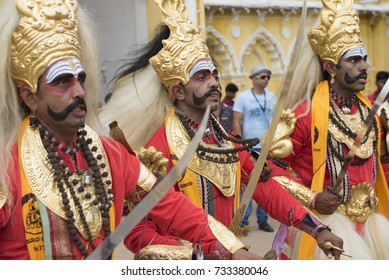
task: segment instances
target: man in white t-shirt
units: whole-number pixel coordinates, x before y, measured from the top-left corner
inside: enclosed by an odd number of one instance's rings
[[[277,98],[273,93],[264,89],[267,87],[271,77],[271,71],[263,66],[257,66],[252,69],[251,75],[249,77],[252,81],[252,88],[241,93],[237,96],[233,109],[233,128],[234,134],[238,134],[242,136],[242,138],[258,138],[262,141],[263,136],[269,127],[273,113],[277,103]],[[262,230],[269,232],[273,231],[272,227],[267,223],[268,215],[259,205],[256,212],[258,227]],[[248,229],[248,218],[252,211],[252,203],[251,201],[247,208],[245,215],[241,224],[242,227]],[[261,142],[252,148],[256,152],[261,152]]]

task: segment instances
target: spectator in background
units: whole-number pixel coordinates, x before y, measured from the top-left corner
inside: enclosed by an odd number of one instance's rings
[[[233,100],[238,90],[238,88],[234,83],[230,83],[225,87],[226,95],[223,99],[221,104],[221,108],[218,116],[220,124],[221,124],[228,134],[231,134],[233,130],[232,128],[233,114],[233,110],[234,100]]]
[[[383,87],[389,77],[389,72],[385,71],[378,71],[376,75],[376,83],[375,81],[376,86],[376,90],[368,95],[368,97],[369,101],[373,104]]]
[[[257,66],[252,69],[251,75],[249,77],[252,81],[252,88],[241,93],[237,98],[233,108],[233,132],[240,135],[245,139],[252,138],[258,138],[261,140],[266,131],[268,130],[275,107],[277,103],[277,99],[273,93],[264,89],[267,87],[271,77],[271,71],[263,66]],[[259,205],[256,212],[258,227],[266,232],[273,232],[273,228],[267,223],[268,215]],[[248,219],[252,211],[252,203],[251,201],[247,208],[247,209],[241,224],[242,228],[246,228],[250,231]],[[251,149],[256,152],[261,152],[261,142]]]

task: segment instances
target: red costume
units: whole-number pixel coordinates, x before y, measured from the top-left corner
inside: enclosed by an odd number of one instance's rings
[[[205,252],[212,252],[215,248],[215,238],[208,226],[207,216],[199,209],[195,207],[182,195],[171,190],[153,210],[148,215],[162,230],[175,232],[183,238],[196,242],[201,242]],[[11,214],[7,205],[0,208],[0,259],[30,259],[26,244],[25,227],[23,223],[22,205],[24,200],[21,193],[21,178],[17,147],[15,147],[13,153],[15,164],[10,172],[14,173],[11,188],[14,207]],[[120,222],[124,204],[127,197],[135,191],[140,171],[140,162],[136,157],[128,153],[122,145],[107,138],[101,138],[111,169],[112,185],[114,200],[114,214],[115,228]],[[60,234],[51,234],[52,258],[81,259],[81,255],[74,243],[65,242],[69,239],[68,229]],[[64,160],[73,171],[77,168],[87,170],[86,159],[80,150],[76,154],[76,166],[69,154],[59,151]],[[104,235],[102,231],[94,241],[97,246],[102,243]],[[43,227],[59,227],[51,222],[49,226],[43,221]],[[78,234],[80,239],[84,242],[90,253],[91,247],[86,244],[82,236]],[[50,217],[56,214],[47,209]],[[138,202],[135,197],[132,202]],[[63,254],[70,252],[67,256]]]
[[[240,170],[235,170],[237,174],[241,173],[241,179],[233,183],[232,188],[232,195],[227,197],[222,191],[205,176],[199,176],[201,183],[201,201],[195,199],[196,195],[191,191],[183,190],[192,186],[195,186],[194,192],[196,192],[197,187],[195,182],[180,181],[175,187],[177,193],[181,189],[193,203],[203,208],[217,220],[221,222],[228,227],[231,222],[238,205],[241,182],[247,182],[254,166],[249,155],[246,151],[239,152],[240,161],[236,164]],[[308,211],[273,180],[271,178],[263,182],[259,182],[252,198],[265,209],[264,210],[284,224],[291,225],[297,228],[303,227],[302,222]],[[168,232],[149,221],[144,221],[137,226],[131,233],[127,239],[126,244],[134,253],[147,245],[156,244],[179,245],[181,241],[175,237],[175,232]],[[166,126],[170,126],[167,122],[176,116],[170,114],[166,121],[164,126],[159,129],[146,145],[148,147],[154,146],[157,151],[162,152],[165,157],[169,159],[167,169],[170,170],[173,166],[173,162],[177,159],[177,155],[171,153],[171,147],[169,147]],[[215,139],[211,136],[211,142],[215,143]],[[187,166],[186,174],[191,171]],[[181,216],[186,215],[185,213],[177,213]]]

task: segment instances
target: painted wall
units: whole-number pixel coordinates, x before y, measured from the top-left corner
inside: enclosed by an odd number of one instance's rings
[[[216,55],[216,59],[222,66],[222,88],[229,82],[235,82],[241,91],[252,87],[252,83],[248,76],[251,72],[251,68],[257,65],[264,65],[273,71],[272,79],[269,84],[268,89],[274,92],[278,90],[290,59],[290,54],[292,50],[296,36],[301,13],[302,1],[261,1],[243,0],[239,2],[231,0],[205,0],[205,10],[207,37],[207,44]],[[389,43],[389,1],[354,1],[354,6],[359,12],[360,18],[361,34],[369,56],[368,60],[369,68],[369,80],[365,92],[368,93],[374,90],[375,75],[377,71],[382,70],[389,71],[389,57],[385,54]],[[318,18],[322,2],[318,1],[308,1],[308,12],[305,33],[318,24]]]
[[[137,45],[146,42],[148,38],[147,31],[146,8],[145,0],[109,0],[78,0],[80,5],[87,8],[91,13],[95,21],[100,45],[100,60],[102,75],[102,84],[101,103],[105,95],[109,91],[108,86],[115,72],[119,67],[124,58],[128,57],[129,52]]]
[[[251,86],[251,82],[247,77],[252,67],[259,64],[263,64],[269,67],[273,72],[272,80],[269,85],[269,89],[276,92],[279,86],[290,58],[289,56],[295,39],[302,5],[302,1],[226,0],[186,0],[189,17],[195,22],[206,37],[207,43],[212,50],[216,54],[216,58],[222,67],[222,86],[231,81],[236,82],[242,90]],[[145,43],[154,33],[154,29],[161,21],[160,13],[153,0],[79,0],[80,5],[86,6],[89,11],[93,13],[97,27],[100,44],[101,68],[103,74],[101,100],[109,90],[108,85],[123,59],[128,57],[129,53],[141,44]],[[369,55],[369,82],[365,92],[373,91],[375,73],[381,69],[389,70],[389,61],[386,51],[389,41],[389,0],[354,0],[354,6],[360,10],[361,30]],[[316,24],[321,5],[320,0],[311,0],[307,2],[309,7],[306,30]]]

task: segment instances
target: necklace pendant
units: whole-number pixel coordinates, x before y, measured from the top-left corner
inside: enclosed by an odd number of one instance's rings
[[[83,174],[81,180],[82,185],[91,185],[92,179],[92,177],[90,173],[88,172],[87,172]]]
[[[351,111],[350,108],[349,108],[345,106],[344,105],[341,109],[344,114],[350,114]]]

